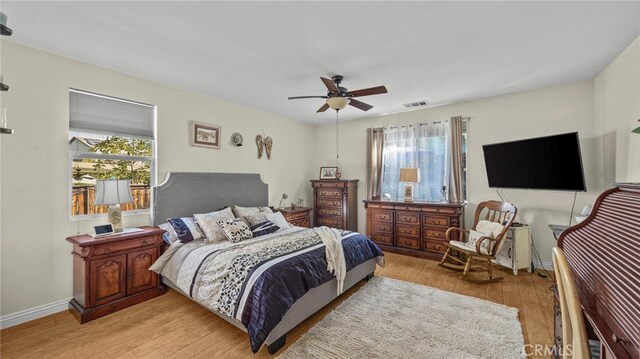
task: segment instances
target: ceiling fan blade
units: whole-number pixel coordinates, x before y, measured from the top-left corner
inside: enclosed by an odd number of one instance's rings
[[[289,100],[296,99],[316,98],[321,98],[326,99],[329,97],[325,96],[296,96],[294,97],[288,97]]]
[[[350,105],[355,107],[364,111],[367,111],[374,107],[370,105],[354,99],[350,99],[349,104]]]
[[[321,79],[330,92],[339,92],[339,90],[335,83],[334,84],[333,80],[324,78],[321,77]]]
[[[379,86],[375,87],[351,91],[347,94],[352,97],[359,97],[373,95],[387,93],[387,90],[385,86]]]
[[[316,111],[317,113],[326,111],[329,107],[330,106],[326,103]]]

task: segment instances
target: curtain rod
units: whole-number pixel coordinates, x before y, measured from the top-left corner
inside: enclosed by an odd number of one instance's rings
[[[415,124],[417,125],[412,124],[399,126],[379,127],[374,128],[374,129],[381,128],[385,128],[392,129],[409,127],[426,125],[435,124],[439,124],[443,122],[444,121],[449,121],[447,120],[438,120],[434,121],[421,123]],[[463,117],[462,120],[464,122],[470,122],[470,117]]]

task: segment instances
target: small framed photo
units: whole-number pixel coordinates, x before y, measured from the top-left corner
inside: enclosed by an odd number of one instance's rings
[[[320,172],[320,179],[337,179],[336,174],[336,173],[338,169],[337,167],[321,167]]]
[[[218,149],[220,148],[221,127],[202,123],[192,122],[191,131],[191,138],[193,146],[204,147]]]

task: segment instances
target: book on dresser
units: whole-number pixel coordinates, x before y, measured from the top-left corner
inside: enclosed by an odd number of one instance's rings
[[[447,249],[446,245],[447,241],[445,234],[449,227],[462,227],[465,204],[459,203],[425,202],[416,201],[412,202],[407,202],[387,200],[364,200],[367,221],[366,234],[384,250],[404,254],[434,259],[441,259]]]
[[[339,180],[311,180],[313,191],[313,210],[314,226],[324,226],[353,231],[357,231],[357,184],[358,180]]]

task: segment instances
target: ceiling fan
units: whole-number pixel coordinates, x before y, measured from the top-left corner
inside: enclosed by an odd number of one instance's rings
[[[321,98],[326,99],[326,103],[315,112],[323,112],[330,108],[331,108],[337,111],[345,108],[347,104],[364,111],[369,110],[374,107],[370,105],[353,98],[360,97],[387,93],[387,90],[385,86],[380,86],[352,91],[340,86],[344,76],[336,75],[330,79],[324,78],[320,78],[328,89],[327,95],[321,96],[297,96],[287,98],[290,100],[294,99],[317,98]]]

